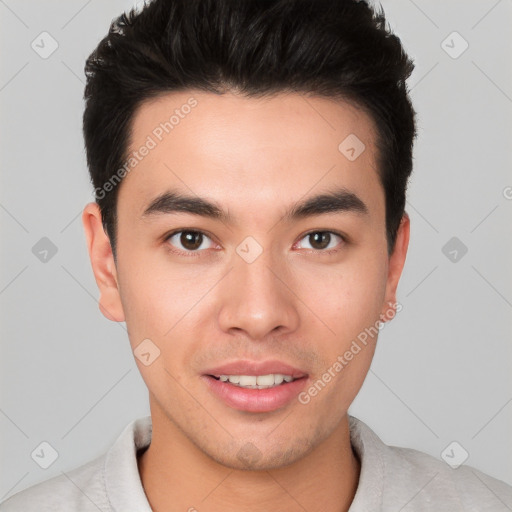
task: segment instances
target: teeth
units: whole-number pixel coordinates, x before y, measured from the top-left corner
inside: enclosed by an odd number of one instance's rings
[[[269,375],[258,376],[256,379],[256,384],[258,385],[262,385],[269,386],[274,385],[275,382],[273,373]]]
[[[219,379],[223,382],[229,382],[232,384],[242,387],[252,389],[264,389],[276,386],[281,384],[284,382],[291,382],[295,379],[289,375],[277,374],[270,374],[259,376],[239,375],[220,375]]]
[[[242,386],[255,386],[257,383],[257,377],[255,376],[249,376],[242,375],[239,379],[239,385]]]

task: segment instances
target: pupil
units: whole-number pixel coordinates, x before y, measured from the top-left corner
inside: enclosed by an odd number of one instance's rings
[[[314,233],[310,234],[310,238],[314,238],[312,244],[310,239],[310,241],[311,245],[315,248],[319,249],[323,249],[329,245],[330,237],[330,233],[326,232],[316,232],[318,233]],[[321,247],[316,247],[317,243]],[[327,243],[322,243],[322,242],[326,242]]]
[[[190,250],[197,249],[201,244],[201,233],[188,231],[190,232],[183,232],[180,238],[180,241],[184,247]]]

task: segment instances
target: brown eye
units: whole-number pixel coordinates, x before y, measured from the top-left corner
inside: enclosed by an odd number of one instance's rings
[[[316,232],[318,233],[313,233],[309,235],[309,240],[311,244],[314,249],[323,249],[327,248],[331,239],[331,234],[326,232]]]
[[[167,237],[166,241],[168,242],[180,252],[197,252],[200,248],[205,249],[209,246],[203,247],[205,240],[211,240],[204,233],[197,231],[185,230],[175,232]]]
[[[323,251],[327,252],[326,249],[332,249],[339,245],[339,240],[337,244],[336,238],[340,239],[343,243],[344,238],[340,235],[330,231],[315,231],[309,233],[302,238],[302,240],[306,240],[310,243],[310,247],[303,247],[307,249],[308,248],[319,251]]]

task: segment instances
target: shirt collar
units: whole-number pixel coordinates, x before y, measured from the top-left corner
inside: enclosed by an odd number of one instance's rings
[[[151,415],[134,420],[127,426],[106,454],[105,463],[103,469],[103,479],[107,496],[113,509],[117,512],[152,512],[138,472],[137,453],[146,449],[151,442],[152,430]],[[358,485],[354,499],[348,512],[356,512],[381,509],[384,477],[384,464],[379,447],[383,443],[370,428],[359,419],[349,415],[349,421],[351,444],[361,463],[361,469]]]
[[[114,444],[107,453],[104,466],[104,483],[107,496],[113,509],[117,512],[153,512],[144,491],[138,470],[137,457],[137,452],[146,448],[151,443],[152,429],[151,415],[134,420],[126,427]]]

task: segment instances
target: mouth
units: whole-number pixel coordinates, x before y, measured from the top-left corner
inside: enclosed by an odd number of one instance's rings
[[[271,412],[291,404],[293,400],[307,384],[308,377],[306,373],[291,366],[277,361],[264,362],[236,361],[207,371],[202,376],[210,392],[225,405],[233,409],[250,412]]]
[[[269,389],[298,380],[290,375],[285,375],[277,373],[276,374],[258,375],[221,375],[217,376],[213,375],[208,375],[211,377],[222,382],[227,382],[235,386],[247,389]]]

